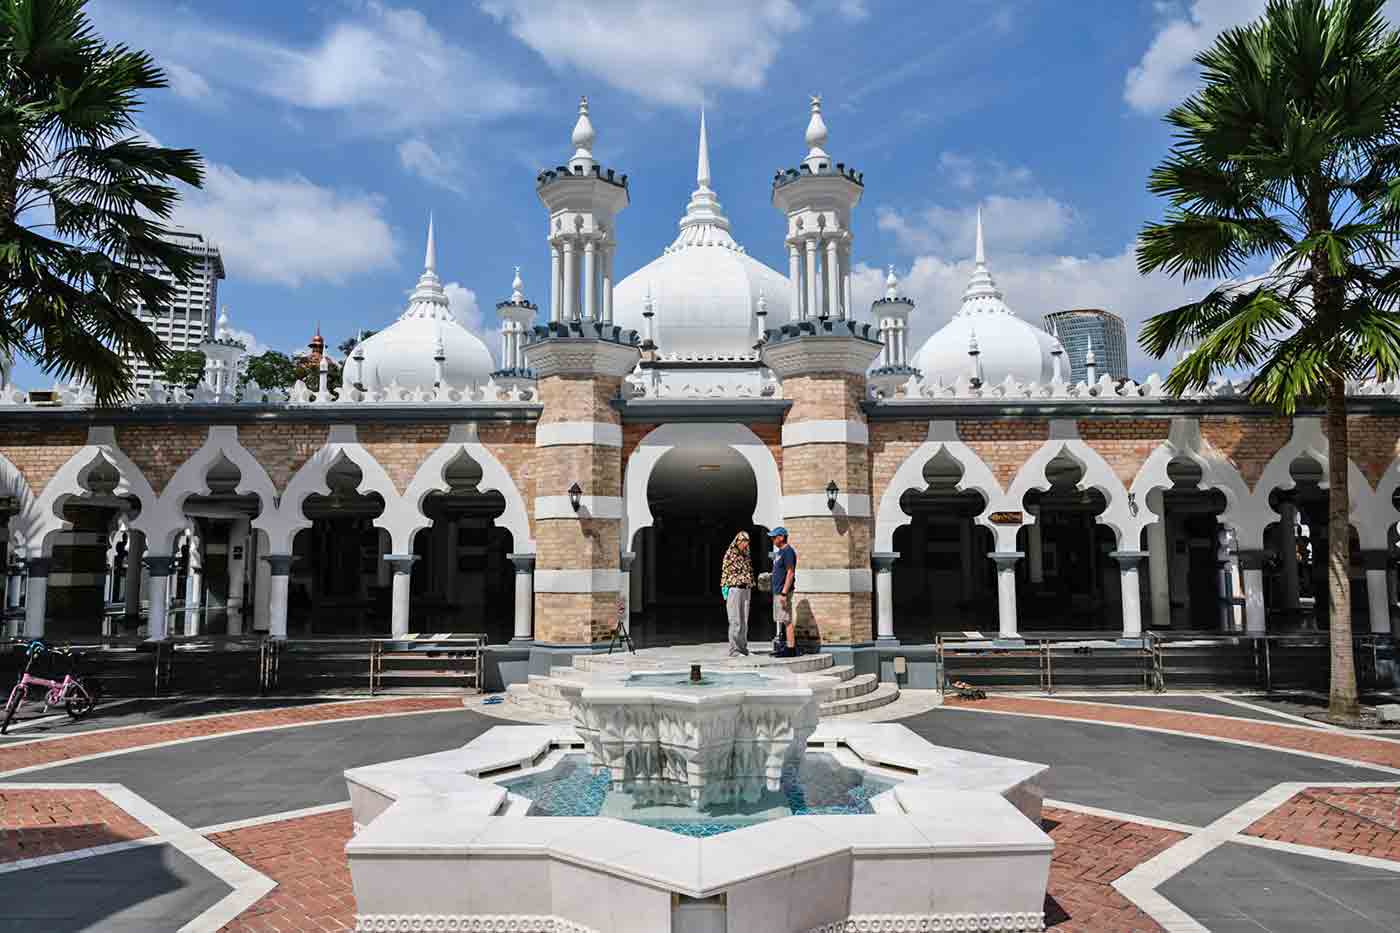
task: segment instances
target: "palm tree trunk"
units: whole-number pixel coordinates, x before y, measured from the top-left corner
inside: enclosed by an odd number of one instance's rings
[[[1352,720],[1359,716],[1359,708],[1352,639],[1350,571],[1350,541],[1349,452],[1345,379],[1335,375],[1329,382],[1327,404],[1328,462],[1328,585],[1331,647],[1329,713],[1330,718]]]

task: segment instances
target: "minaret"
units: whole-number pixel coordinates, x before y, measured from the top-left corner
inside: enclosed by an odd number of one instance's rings
[[[498,370],[492,374],[493,381],[508,388],[514,385],[522,386],[533,382],[533,373],[528,369],[524,356],[524,347],[527,337],[533,328],[537,307],[525,297],[523,290],[524,286],[519,266],[515,266],[510,297],[498,303],[496,307],[500,320],[501,350]]]
[[[879,366],[870,373],[870,384],[882,398],[894,397],[896,389],[921,374],[908,362],[908,335],[909,319],[915,308],[913,300],[899,294],[897,278],[892,264],[888,270],[885,295],[872,303],[871,314],[878,326],[883,349]]]
[[[1097,382],[1096,361],[1096,356],[1093,349],[1092,340],[1092,335],[1086,337],[1086,350],[1084,359],[1086,378],[1086,383],[1091,387]]]
[[[246,348],[245,344],[233,337],[229,325],[228,309],[225,305],[220,311],[214,337],[201,343],[197,349],[205,355],[204,380],[219,401],[232,400],[238,390],[238,371],[241,358]]]
[[[549,212],[549,241],[551,249],[550,324],[589,321],[610,324],[612,320],[613,262],[616,241],[613,232],[614,217],[627,206],[629,200],[625,175],[616,178],[612,169],[604,170],[592,156],[596,135],[589,113],[587,97],[580,99],[578,118],[570,138],[576,150],[568,163],[537,175],[537,194]]]
[[[863,176],[841,163],[832,161],[825,149],[829,134],[822,116],[820,96],[811,97],[811,113],[805,139],[810,149],[799,167],[778,172],[773,181],[772,204],[787,216],[787,244],[789,256],[789,276],[792,282],[794,315],[797,320],[845,319],[850,312],[851,215],[863,192]]]

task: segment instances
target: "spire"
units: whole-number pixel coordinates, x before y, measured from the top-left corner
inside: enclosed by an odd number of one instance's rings
[[[219,340],[225,340],[229,339],[229,318],[227,306],[225,304],[221,309],[217,322],[216,337]]]
[[[425,272],[435,273],[437,264],[433,216],[430,212],[424,263]]]
[[[697,167],[697,184],[700,190],[708,190],[711,178],[708,146],[704,108],[702,107],[700,119],[700,128]]]
[[[888,274],[886,280],[886,293],[885,297],[890,300],[894,300],[898,297],[897,286],[898,282],[894,270],[894,264],[888,265]]]
[[[977,210],[976,228],[975,262],[977,266],[986,266],[986,261],[984,243],[984,239],[982,217],[982,210],[979,203]]]
[[[520,274],[521,266],[514,266],[514,277],[512,283],[511,303],[519,304],[524,301],[523,286],[523,281]]]
[[[805,139],[810,148],[805,160],[810,162],[815,160],[829,158],[824,148],[828,138],[828,131],[822,116],[821,106],[822,102],[820,95],[813,95],[810,104],[811,114],[805,135]]]
[[[576,149],[572,160],[593,163],[592,148],[596,139],[596,134],[589,116],[589,106],[587,96],[582,96],[579,103],[578,118],[572,132],[571,140]]]
[[[991,313],[1013,314],[1004,301],[1004,295],[997,287],[987,265],[981,207],[977,208],[974,262],[975,268],[962,298],[962,306],[958,312],[958,316]]]

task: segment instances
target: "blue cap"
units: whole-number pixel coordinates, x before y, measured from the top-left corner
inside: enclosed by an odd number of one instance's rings
[[[786,537],[788,536],[788,532],[786,528],[782,526],[778,526],[770,531],[767,535],[771,538],[775,538],[781,536]]]

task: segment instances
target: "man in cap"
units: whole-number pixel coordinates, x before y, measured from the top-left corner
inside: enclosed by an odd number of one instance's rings
[[[797,561],[797,554],[789,542],[787,528],[780,526],[768,532],[774,547],[772,573],[773,611],[777,632],[775,636],[774,657],[796,656],[795,627],[792,611],[792,599]]]

